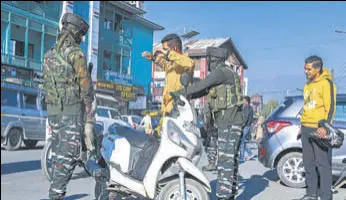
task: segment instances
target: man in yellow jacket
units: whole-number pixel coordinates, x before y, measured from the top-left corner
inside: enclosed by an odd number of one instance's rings
[[[331,76],[327,69],[323,69],[323,62],[321,58],[317,56],[310,56],[305,61],[305,73],[308,80],[304,88],[304,103],[303,112],[301,118],[301,133],[303,152],[303,161],[305,169],[307,189],[306,195],[301,200],[317,200],[319,194],[321,200],[332,200],[332,193],[331,189],[332,185],[331,154],[331,149],[327,149],[321,146],[311,137],[311,133],[316,132],[320,138],[326,137],[327,132],[326,128],[318,127],[318,122],[321,120],[325,120],[331,124],[335,112],[336,102],[336,87],[332,80]],[[318,193],[318,171],[320,176],[320,188]]]
[[[166,36],[161,40],[163,51],[157,50],[153,55],[149,52],[146,51],[142,53],[143,57],[154,62],[158,65],[161,66],[166,73],[165,85],[163,93],[163,98],[161,111],[162,111],[163,116],[170,115],[173,107],[173,100],[169,93],[170,92],[174,92],[183,88],[180,82],[180,78],[183,73],[187,72],[193,74],[194,67],[195,63],[191,58],[189,58],[187,53],[182,54],[182,42],[180,38],[177,34],[170,34]]]

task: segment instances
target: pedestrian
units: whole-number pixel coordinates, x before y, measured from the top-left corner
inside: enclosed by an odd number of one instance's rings
[[[239,161],[242,162],[246,161],[245,160],[244,157],[244,152],[246,151],[248,155],[248,156],[247,160],[251,160],[255,155],[247,145],[249,137],[251,140],[251,134],[253,118],[253,109],[250,105],[250,97],[246,96],[244,96],[243,103],[243,108],[245,123],[244,121],[245,126],[244,127],[244,131],[243,135],[241,139],[240,152],[240,157]]]
[[[326,136],[327,132],[326,128],[318,126],[319,121],[324,120],[331,124],[335,112],[336,104],[336,85],[332,82],[332,78],[328,70],[328,69],[323,68],[323,62],[321,58],[315,55],[306,58],[304,67],[307,81],[304,87],[304,103],[303,112],[301,118],[301,137],[303,153],[303,160],[307,187],[305,196],[299,200],[317,200],[319,195],[321,200],[332,200],[332,176],[331,161],[332,149],[321,146],[312,136],[311,133],[317,133],[320,138],[324,138]],[[319,189],[318,187],[318,183],[320,183]]]
[[[149,114],[149,112],[146,112],[145,116],[142,120],[140,124],[143,124],[144,129],[145,127],[145,132],[148,134],[152,134],[152,129],[151,118]]]
[[[163,92],[163,97],[161,111],[163,116],[160,121],[160,125],[158,127],[158,133],[160,136],[160,131],[164,116],[171,116],[171,112],[173,107],[173,100],[169,93],[169,92],[173,92],[183,88],[182,84],[180,82],[180,78],[182,74],[187,72],[193,75],[195,63],[191,58],[189,58],[187,53],[183,54],[182,51],[182,42],[180,38],[177,34],[168,34],[161,40],[163,51],[157,50],[153,55],[147,51],[143,51],[142,56],[149,60],[155,62],[157,66],[162,67],[166,73],[165,77],[165,86]]]
[[[257,121],[256,126],[256,141],[258,148],[261,148],[263,136],[263,130],[262,125],[265,119],[265,116],[264,115],[260,115]]]
[[[207,95],[210,91],[214,93],[210,95],[215,100],[212,111],[218,130],[218,151],[217,166],[218,172],[216,194],[219,199],[234,200],[238,189],[238,154],[244,118],[242,108],[242,91],[238,74],[234,72],[231,66],[224,64],[229,55],[228,50],[223,48],[207,47],[207,59],[208,67],[211,72],[206,78],[193,85],[187,87],[187,95],[193,99]],[[179,94],[184,94],[184,90],[179,90]]]
[[[88,74],[86,60],[85,56],[79,47],[83,37],[87,33],[89,26],[81,17],[67,12],[61,19],[62,27],[59,31],[56,44],[44,54],[43,87],[45,91],[48,117],[48,122],[52,130],[52,179],[50,183],[49,194],[49,198],[55,200],[62,200],[66,193],[66,187],[71,178],[77,162],[76,161],[80,155],[84,122],[83,109],[89,116],[91,113],[91,105],[93,98],[91,89],[92,85],[90,78]]]

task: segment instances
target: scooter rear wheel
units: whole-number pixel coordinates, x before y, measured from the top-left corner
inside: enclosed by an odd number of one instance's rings
[[[186,191],[186,199],[189,200],[210,200],[209,194],[206,191],[202,185],[198,182],[192,179],[188,178],[185,179]],[[156,200],[169,200],[180,199],[180,183],[179,179],[175,179],[163,187],[157,197]]]

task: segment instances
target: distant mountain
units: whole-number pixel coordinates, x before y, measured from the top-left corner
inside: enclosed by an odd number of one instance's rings
[[[251,79],[251,77],[249,77],[248,86],[248,94],[250,95],[259,94],[263,95],[263,99],[265,103],[266,102],[272,99],[282,101],[285,96],[290,95],[300,95],[303,93],[296,88],[303,89],[306,81],[305,75],[304,74],[300,75],[280,75],[273,77],[264,77],[260,79]]]

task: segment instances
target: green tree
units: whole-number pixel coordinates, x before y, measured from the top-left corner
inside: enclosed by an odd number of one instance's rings
[[[267,116],[272,113],[272,112],[275,108],[279,106],[279,101],[275,100],[272,100],[268,101],[265,105],[264,103],[263,110],[263,115],[266,116]]]

